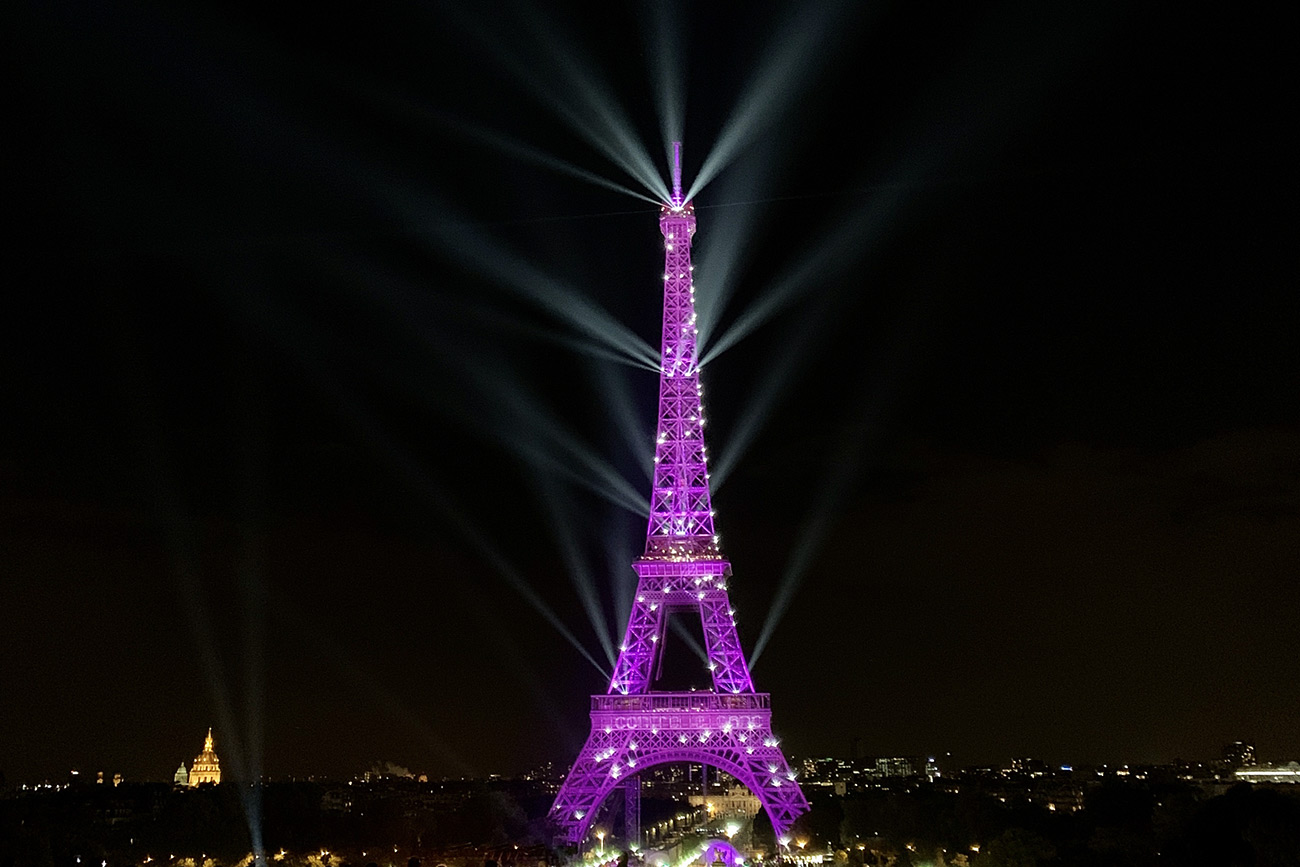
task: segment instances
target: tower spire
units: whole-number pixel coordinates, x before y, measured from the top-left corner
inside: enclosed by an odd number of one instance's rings
[[[697,360],[697,331],[691,246],[697,223],[691,203],[680,201],[680,142],[675,144],[674,201],[661,207],[660,228],[664,241],[663,308],[659,404],[649,525],[644,559],[715,558],[719,556],[713,518],[704,437],[704,418]]]
[[[681,185],[681,142],[673,142],[673,167],[672,171],[673,189],[671,204],[676,208],[680,208],[683,204]]]

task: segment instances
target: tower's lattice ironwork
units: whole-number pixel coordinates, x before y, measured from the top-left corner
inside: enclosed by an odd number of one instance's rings
[[[713,766],[735,777],[761,799],[779,840],[809,806],[770,726],[770,695],[755,692],[738,636],[727,590],[732,565],[720,555],[711,504],[698,359],[691,240],[697,226],[692,204],[683,200],[680,179],[680,145],[676,145],[672,200],[661,208],[660,225],[665,247],[663,332],[654,475],[645,553],[633,563],[639,585],[607,694],[592,696],[592,731],[562,785],[548,817],[563,841],[582,844],[601,803],[614,789],[649,767],[670,762],[694,762]],[[699,612],[713,691],[667,692],[652,690],[653,674],[662,654],[670,612]]]

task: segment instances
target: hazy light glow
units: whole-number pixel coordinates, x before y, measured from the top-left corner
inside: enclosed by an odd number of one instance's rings
[[[542,409],[529,403],[523,403],[508,413],[518,426],[511,430],[509,421],[488,427],[489,433],[511,451],[535,467],[567,479],[623,508],[636,514],[647,515],[649,510],[648,500],[613,467],[573,434],[565,430]],[[491,393],[507,389],[510,385],[481,381]]]
[[[498,416],[496,423],[486,426],[487,432],[527,462],[573,482],[636,514],[649,515],[649,504],[645,497],[612,466],[588,445],[566,429],[528,395],[516,378],[504,373],[503,369],[491,372],[483,365],[471,372],[470,377],[480,391],[488,397]]]
[[[239,433],[242,519],[239,530],[239,553],[236,569],[243,605],[243,631],[245,652],[244,765],[243,780],[260,781],[263,774],[264,726],[262,712],[265,699],[267,592],[263,553],[254,528],[262,525],[266,511],[265,482],[267,475],[265,432],[256,426],[254,412],[247,412]],[[263,851],[261,786],[241,786],[241,798],[254,852]]]
[[[653,462],[652,456],[645,446],[653,439],[653,426],[648,417],[644,417],[637,410],[624,368],[611,365],[599,364],[592,366],[596,387],[601,396],[601,402],[622,438],[622,446],[627,454],[635,456],[647,482],[652,479]]]
[[[559,332],[554,328],[533,324],[491,309],[485,305],[473,305],[467,304],[459,309],[463,314],[501,331],[560,346],[578,355],[583,355],[595,360],[612,362],[620,368],[633,367],[645,370],[658,370],[649,365],[630,360],[625,353],[615,351],[606,346],[575,336]],[[595,365],[599,370],[608,370],[609,365]]]
[[[186,505],[182,500],[171,469],[172,459],[166,443],[162,421],[148,369],[137,357],[129,352],[124,360],[130,380],[129,397],[137,425],[136,434],[141,446],[140,458],[155,511],[156,524],[163,528],[164,545],[183,603],[184,615],[192,636],[223,740],[228,768],[235,770],[233,777],[247,779],[250,766],[260,767],[260,756],[251,766],[239,735],[244,727],[237,724],[238,716],[225,670],[216,648],[220,646],[208,614],[209,607],[200,574]],[[256,688],[263,680],[264,656],[250,648],[248,661],[249,671],[256,670],[248,685],[252,708],[248,720],[259,727],[256,737],[260,744],[261,694]],[[252,839],[261,841],[260,798],[244,798],[240,800]],[[245,572],[241,577],[251,581],[253,575]],[[254,552],[246,548],[242,553],[247,557]],[[246,596],[246,605],[254,604],[254,600]]]
[[[744,163],[738,164],[720,177],[713,191],[726,205],[707,205],[708,230],[698,243],[697,309],[700,347],[708,347],[715,328],[733,293],[737,277],[736,270],[748,253],[759,217],[764,213],[766,202],[752,199],[753,191],[768,188],[776,162],[774,145],[768,140],[763,140],[750,150]],[[706,210],[704,206],[697,205],[697,212]]]
[[[684,139],[685,83],[687,76],[686,59],[680,49],[686,38],[677,6],[671,3],[645,3],[640,5],[643,21],[641,31],[644,37],[646,58],[650,68],[650,74],[667,164],[673,163],[673,143]]]
[[[692,652],[696,656],[702,661],[708,663],[708,656],[705,649],[694,637],[684,624],[678,619],[673,618],[669,621],[670,627],[673,631]]]
[[[559,318],[597,344],[603,344],[628,363],[652,370],[658,370],[658,355],[653,348],[589,297],[549,276],[473,228],[469,223],[440,222],[428,226],[433,237],[438,241],[440,251],[490,279],[497,285],[533,303]]]
[[[802,362],[808,358],[807,349],[819,326],[819,317],[809,314],[795,334],[781,342],[779,354],[772,358],[765,368],[763,374],[755,378],[756,386],[754,392],[746,402],[740,418],[736,421],[713,466],[711,481],[715,492],[720,489],[763,427],[781,398],[787,393]]]
[[[803,255],[748,306],[704,354],[701,365],[708,363],[805,295],[813,287],[825,284],[828,278],[844,272],[857,260],[894,214],[902,198],[902,189],[898,184],[880,187],[880,193],[838,223],[836,228],[812,249]]]
[[[346,379],[333,374],[330,364],[320,357],[320,350],[307,341],[303,332],[305,318],[271,306],[266,298],[259,297],[257,306],[248,308],[257,322],[279,340],[287,342],[304,370],[310,374],[319,387],[334,399],[341,416],[390,462],[399,476],[440,510],[450,526],[462,535],[504,581],[515,590],[567,641],[606,678],[609,673],[573,634],[563,622],[489,540],[465,517],[465,513],[407,450],[399,446],[354,396],[343,389],[342,384]],[[381,281],[372,274],[360,284],[374,292],[379,284],[395,290],[399,282],[391,278]],[[403,322],[409,325],[411,320],[395,303],[391,293],[380,293]]]
[[[802,523],[796,544],[787,563],[776,595],[764,621],[750,658],[751,671],[791,603],[806,573],[819,551],[868,452],[874,447],[879,428],[879,417],[897,389],[903,373],[913,360],[912,354],[921,342],[916,333],[928,311],[923,298],[912,298],[902,311],[899,321],[878,353],[879,359],[874,367],[865,371],[859,384],[859,400],[838,446],[825,465],[826,469],[808,515]]]
[[[415,237],[435,245],[438,253],[491,281],[493,285],[529,302],[556,317],[597,346],[603,346],[626,364],[658,371],[659,359],[655,349],[591,298],[577,289],[553,278],[491,238],[470,220],[459,217],[449,203],[424,192],[412,192],[412,185],[400,183],[393,178],[372,181],[373,187],[384,189],[385,207],[400,209],[406,217]]]
[[[813,273],[855,253],[855,247],[871,243],[884,225],[895,223],[902,205],[912,205],[918,190],[929,192],[961,178],[941,176],[1015,126],[1018,115],[1043,98],[1052,82],[1090,46],[1086,36],[1103,18],[1053,22],[1041,31],[1057,37],[1036,42],[1026,56],[1008,49],[1004,18],[991,15],[985,33],[971,57],[960,58],[951,77],[938,83],[908,133],[875,150],[890,153],[879,163],[888,167],[887,182],[862,191],[873,193],[871,200],[848,218],[795,267],[743,313],[703,355],[701,365],[716,357],[800,296]],[[708,160],[692,188],[692,195],[713,177]],[[721,142],[714,150],[729,154],[735,145]]]
[[[637,198],[655,205],[662,203],[645,194],[573,164],[525,142],[425,104],[415,98],[394,93],[387,84],[385,87],[371,87],[368,92],[370,97],[419,120],[430,121],[440,127],[475,143],[485,145],[513,159],[531,163],[609,190]]]
[[[728,867],[732,867],[743,862],[742,856],[729,842],[720,840],[712,840],[707,843],[705,852],[702,860],[704,865],[711,865],[720,860]],[[736,823],[728,823],[726,833],[731,837],[740,830],[740,825]]]
[[[412,456],[398,446],[365,417],[358,415],[354,419],[374,444],[382,448],[393,463],[399,467],[403,478],[438,507],[448,525],[456,529],[460,534],[510,587],[518,593],[567,641],[604,676],[608,676],[608,670],[596,660],[550,607],[489,539],[465,517],[465,511],[454,503],[443,487],[435,483]]]
[[[648,501],[619,472],[576,435],[570,432],[540,405],[508,367],[484,354],[475,366],[466,368],[459,348],[438,331],[433,317],[411,317],[412,306],[419,309],[430,304],[430,294],[391,273],[359,268],[355,260],[339,260],[335,272],[350,267],[356,270],[357,287],[383,303],[401,327],[415,330],[429,355],[441,359],[450,369],[459,371],[461,382],[477,395],[464,405],[450,405],[448,394],[429,406],[458,424],[477,428],[529,464],[571,481],[634,513],[648,515]],[[413,395],[429,400],[428,381],[415,376],[409,369],[383,369],[382,374],[389,379],[407,379]],[[366,358],[371,365],[378,362],[372,357]]]
[[[639,183],[660,202],[668,200],[668,192],[663,180],[611,90],[595,73],[595,65],[575,43],[567,39],[540,14],[526,6],[518,6],[518,11],[530,33],[546,51],[541,57],[527,57],[508,49],[486,30],[482,21],[463,13],[459,17],[460,22],[513,78],[538,101],[556,113],[574,133],[585,140]]]
[[[811,82],[820,71],[823,63],[835,53],[829,48],[849,30],[847,19],[849,13],[861,5],[843,0],[825,0],[809,7],[801,6],[777,26],[762,64],[750,79],[685,197],[691,200],[745,149],[774,126],[807,95]]]
[[[347,173],[339,173],[338,166],[356,166],[356,156],[325,141],[313,156],[329,183],[349,188],[387,213],[398,212],[418,237],[437,243],[440,253],[492,281],[496,286],[526,300],[560,319],[594,346],[603,347],[626,364],[658,371],[658,351],[580,290],[545,275],[539,268],[506,249],[468,219],[459,218],[449,203],[433,196],[419,179],[396,175],[388,165],[369,164]],[[598,177],[501,136],[437,115],[451,124],[461,124],[463,133],[489,138],[502,148],[517,148],[541,160],[549,160],[548,165],[595,183]],[[600,178],[600,184],[657,204],[663,200],[645,197],[636,192]],[[428,111],[412,105],[410,111]],[[598,354],[599,350],[583,349],[590,354]]]
[[[939,194],[945,186],[965,180],[954,172],[971,153],[988,146],[1001,131],[1014,126],[1015,116],[1043,97],[1047,87],[1088,43],[1084,36],[1094,24],[1078,27],[1053,26],[1049,31],[1060,37],[1035,46],[1026,58],[1006,53],[1005,34],[999,29],[1000,20],[993,19],[973,58],[963,58],[958,68],[982,70],[978,76],[946,80],[937,89],[907,135],[901,136],[886,149],[895,156],[882,162],[892,166],[887,182],[861,190],[871,198],[840,221],[750,304],[718,338],[704,348],[700,364],[705,365],[864,255],[870,255],[885,226],[897,227],[923,200]],[[756,404],[745,412],[736,437],[715,465],[715,478],[724,481],[775,404],[775,395],[766,390],[756,393]],[[787,605],[809,555],[796,551],[754,654],[756,658]],[[720,295],[701,327],[701,335],[711,334],[732,282],[723,265],[723,275],[714,288],[706,271],[701,298],[708,298],[711,287]],[[811,516],[804,530],[817,534],[820,522]]]
[[[585,613],[611,667],[615,663],[616,655],[610,625],[602,607],[602,601],[595,582],[575,538],[576,515],[557,485],[545,475],[534,474],[535,484],[570,577]]]
[[[623,515],[608,515],[603,539],[605,546],[605,568],[610,582],[615,611],[614,624],[615,628],[627,622],[631,612],[636,585],[635,574],[629,566],[638,552],[637,547],[640,540],[628,530],[628,522],[622,519]]]
[[[662,203],[650,196],[554,156],[540,149],[505,135],[429,109],[442,124],[473,140],[487,145],[511,157],[532,163],[551,170],[618,193],[636,198],[654,205]]]
[[[799,540],[784,569],[782,579],[749,658],[751,674],[777,626],[789,607],[815,554],[819,551],[830,523],[834,516],[832,507],[837,504],[836,491],[826,490],[800,528]]]
[[[340,641],[320,642],[319,651],[330,659],[350,685],[366,696],[365,701],[371,706],[418,733],[425,746],[463,773],[474,774],[477,770],[452,749],[421,715],[414,712],[391,691],[383,686],[380,674],[361,665],[347,653],[345,643]],[[278,606],[287,613],[293,622],[318,623],[320,619],[319,613],[302,608],[300,600],[285,592],[276,590],[275,597]]]

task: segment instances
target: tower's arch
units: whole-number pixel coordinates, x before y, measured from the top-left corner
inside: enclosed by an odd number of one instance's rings
[[[605,766],[598,769],[573,767],[566,785],[578,778],[588,784],[582,787],[582,797],[555,803],[550,820],[561,829],[567,842],[577,844],[585,839],[601,805],[632,774],[638,774],[661,765],[684,763],[703,764],[729,774],[756,796],[769,817],[778,837],[784,834],[797,817],[807,809],[806,802],[784,758],[775,748],[755,749],[751,753],[738,732],[710,733],[708,740],[718,740],[716,744],[680,744],[681,735],[661,732],[649,737],[651,743],[639,743],[635,734],[626,738],[626,752],[636,756],[631,767],[622,766],[617,770],[609,759],[595,764]],[[606,754],[611,747],[605,746],[593,752]]]

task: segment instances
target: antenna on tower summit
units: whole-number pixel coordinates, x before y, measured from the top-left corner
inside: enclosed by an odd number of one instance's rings
[[[681,142],[673,142],[673,156],[674,158],[672,172],[673,188],[672,201],[672,205],[679,208],[683,205],[681,187]]]

